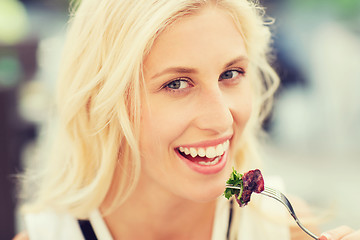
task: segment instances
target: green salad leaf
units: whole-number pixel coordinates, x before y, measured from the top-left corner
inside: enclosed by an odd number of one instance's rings
[[[237,195],[239,200],[240,200],[243,190],[243,180],[242,178],[243,174],[239,173],[233,168],[233,170],[229,178],[226,183],[234,186],[238,186],[242,189],[241,190],[237,189],[227,188],[225,189],[224,194],[225,198],[230,199],[233,195]]]

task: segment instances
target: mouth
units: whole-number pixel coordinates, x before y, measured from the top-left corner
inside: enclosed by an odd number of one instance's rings
[[[205,174],[211,174],[216,173],[222,170],[226,163],[227,152],[228,152],[230,142],[227,140],[224,142],[214,146],[202,147],[179,147],[175,149],[175,150],[180,158],[185,161],[188,166],[192,169],[198,172]]]

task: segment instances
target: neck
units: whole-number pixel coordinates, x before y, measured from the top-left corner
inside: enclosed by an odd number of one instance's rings
[[[105,217],[105,221],[115,239],[207,239],[211,239],[212,228],[215,210],[215,201],[204,203],[198,203],[178,197],[173,194],[166,191],[159,191],[159,189],[152,189],[152,186],[145,185],[140,183],[130,197],[120,207],[110,214]]]

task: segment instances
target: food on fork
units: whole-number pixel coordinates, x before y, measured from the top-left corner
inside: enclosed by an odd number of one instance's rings
[[[235,198],[239,205],[241,207],[245,206],[250,200],[251,195],[253,192],[257,193],[261,193],[264,189],[264,182],[263,177],[259,169],[251,170],[243,174],[238,173],[234,168],[230,176],[226,183],[236,187],[240,187],[240,189],[227,188],[225,189],[224,196],[228,199],[234,195],[235,195]]]

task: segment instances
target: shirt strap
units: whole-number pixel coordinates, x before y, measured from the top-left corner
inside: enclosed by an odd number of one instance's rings
[[[230,238],[230,232],[232,220],[233,214],[233,199],[230,200],[229,216],[227,231],[226,239],[229,240]]]
[[[85,239],[86,240],[98,240],[91,224],[89,220],[78,220],[78,225],[79,223],[80,228]]]

